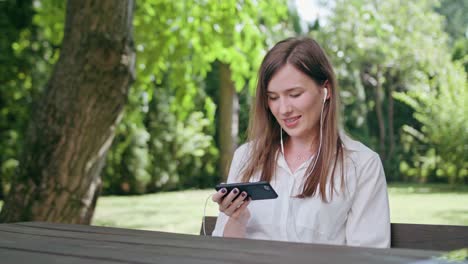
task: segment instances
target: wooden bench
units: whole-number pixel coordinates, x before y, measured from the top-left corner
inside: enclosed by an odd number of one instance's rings
[[[412,224],[391,223],[391,248],[397,248],[418,249],[444,251],[453,250],[464,248],[468,248],[468,226],[438,225]],[[210,236],[214,229],[217,217],[209,216],[205,218],[205,224],[206,234]],[[199,234],[203,235],[203,223]]]

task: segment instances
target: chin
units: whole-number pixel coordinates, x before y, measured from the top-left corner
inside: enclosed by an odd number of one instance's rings
[[[303,136],[304,133],[302,131],[298,131],[292,130],[294,131],[286,131],[286,133],[287,133],[289,137],[298,137]]]

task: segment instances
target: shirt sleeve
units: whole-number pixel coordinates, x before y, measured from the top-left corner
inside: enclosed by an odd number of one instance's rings
[[[390,248],[390,218],[388,197],[386,180],[381,160],[377,154],[373,153],[372,157],[362,164],[358,177],[355,195],[348,217],[346,227],[346,237],[347,245],[384,248]]]
[[[229,172],[228,177],[227,183],[239,182],[241,177],[240,173],[243,167],[244,159],[246,156],[246,151],[247,145],[243,145],[237,149],[234,153]],[[212,236],[222,237],[224,232],[224,227],[230,217],[224,214],[225,213],[220,212],[217,218],[215,228],[212,233]]]

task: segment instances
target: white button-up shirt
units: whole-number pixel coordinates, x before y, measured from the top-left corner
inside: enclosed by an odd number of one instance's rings
[[[343,133],[341,136],[344,148],[344,165],[345,188],[341,189],[341,166],[337,165],[335,173],[335,190],[331,198],[328,186],[326,187],[328,202],[323,202],[319,195],[302,199],[292,197],[301,193],[307,168],[313,158],[305,162],[292,174],[281,152],[278,158],[276,172],[270,183],[278,195],[278,199],[251,201],[248,207],[251,215],[246,227],[246,238],[298,242],[372,247],[390,247],[390,222],[387,186],[382,164],[378,154],[359,142],[352,140]],[[249,144],[244,144],[235,151],[228,178],[228,183],[241,182],[241,171],[249,157]],[[224,227],[229,217],[221,212],[217,220],[212,236],[223,236]],[[260,172],[251,178],[252,182],[259,180]]]

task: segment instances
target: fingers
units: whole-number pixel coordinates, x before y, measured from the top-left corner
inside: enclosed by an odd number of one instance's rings
[[[234,198],[238,195],[239,191],[237,188],[234,188],[221,202],[219,208],[220,206],[220,211],[225,212],[229,206],[233,203]]]
[[[226,195],[227,191],[227,189],[226,188],[222,188],[212,196],[213,203],[214,202],[215,202],[219,204],[219,210],[229,216],[230,216],[238,210],[243,205],[244,205],[244,209],[248,204],[249,203],[246,204],[247,200],[244,200],[247,198],[248,194],[246,192],[242,192],[239,196],[239,191],[237,188],[233,189],[230,193]]]
[[[246,198],[247,197],[247,193],[246,192],[242,192],[237,198],[224,208],[224,212],[225,214],[230,216],[243,205],[244,201]],[[224,201],[223,202],[224,204]]]
[[[225,188],[223,188],[221,189],[212,196],[212,201],[217,203],[219,204],[221,202],[227,191],[227,189]]]
[[[250,218],[250,213],[247,207],[250,203],[251,202],[251,198],[247,198],[249,199],[244,200],[240,207],[235,210],[231,216],[231,217],[236,218],[243,218],[244,215],[246,219]]]

